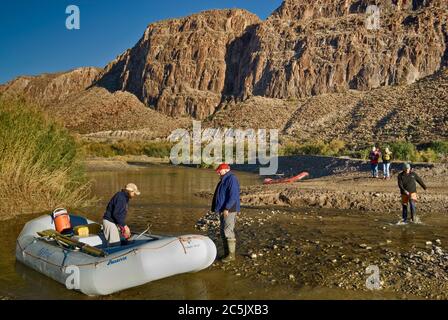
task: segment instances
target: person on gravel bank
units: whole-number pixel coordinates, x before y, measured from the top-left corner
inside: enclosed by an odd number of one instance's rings
[[[369,155],[369,158],[371,166],[371,173],[373,178],[378,178],[378,165],[379,159],[381,156],[381,154],[379,150],[374,146],[372,149],[372,150]]]
[[[426,191],[427,187],[423,181],[416,173],[411,171],[411,166],[408,162],[403,165],[403,170],[398,176],[398,185],[401,193],[402,201],[402,214],[403,222],[407,224],[408,208],[408,203],[409,203],[411,215],[411,221],[416,223],[416,202],[417,198],[416,183],[417,181]]]
[[[383,171],[384,179],[390,179],[390,170],[391,158],[392,152],[386,147],[384,152],[382,155],[383,167]]]
[[[211,211],[219,214],[220,218],[220,232],[224,248],[224,255],[223,262],[230,262],[235,260],[236,244],[236,239],[234,229],[237,215],[240,211],[240,185],[237,178],[230,170],[230,166],[225,163],[219,165],[216,171],[220,178],[220,180],[215,190],[212,205]]]

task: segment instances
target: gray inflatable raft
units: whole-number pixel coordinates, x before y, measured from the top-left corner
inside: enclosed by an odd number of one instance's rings
[[[177,237],[149,235],[145,234],[139,235],[133,234],[128,244],[117,247],[106,247],[100,235],[93,235],[85,239],[87,243],[101,249],[106,253],[106,257],[96,257],[80,251],[63,247],[54,240],[39,237],[37,233],[45,230],[54,229],[51,216],[47,215],[31,220],[25,225],[16,242],[16,259],[35,270],[61,283],[69,289],[74,289],[91,296],[109,294],[177,274],[200,271],[210,266],[216,258],[216,247],[212,240],[207,237],[199,235],[186,235]],[[82,217],[70,215],[72,226],[88,224],[94,222]]]

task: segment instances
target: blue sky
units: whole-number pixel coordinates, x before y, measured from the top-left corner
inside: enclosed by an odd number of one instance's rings
[[[141,37],[147,25],[152,22],[164,19],[184,16],[204,10],[223,8],[244,8],[264,19],[281,4],[282,0],[135,0],[15,0],[13,1],[2,1],[0,8],[0,83],[6,82],[20,75],[33,75],[42,73],[63,71],[82,66],[92,66],[103,67],[110,61],[127,49],[132,47]],[[68,5],[77,5],[80,10],[80,30],[68,30],[65,26],[65,21],[68,16],[65,12]]]

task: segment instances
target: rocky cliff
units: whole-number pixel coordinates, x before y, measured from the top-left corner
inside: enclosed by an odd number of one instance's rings
[[[349,90],[341,93],[330,93],[294,100],[287,100],[257,97],[252,97],[242,102],[226,104],[223,108],[216,113],[210,122],[206,122],[207,126],[214,127],[268,128],[279,129],[284,141],[304,142],[309,141],[340,139],[345,141],[353,147],[364,147],[380,141],[385,142],[400,140],[406,140],[420,143],[448,138],[448,69],[444,68],[433,75],[424,78],[410,84],[382,87],[368,91]],[[281,108],[285,112],[278,112]]]
[[[105,87],[112,91],[122,90],[131,92],[147,105],[169,115],[179,115],[186,114],[201,119],[213,114],[220,102],[235,99],[243,100],[253,95],[271,98],[288,99],[349,90],[368,90],[382,86],[412,83],[421,78],[434,73],[448,61],[447,0],[287,0],[265,21],[261,22],[253,15],[243,10],[208,11],[182,19],[169,20],[150,25],[137,45],[120,56],[108,66],[97,85]],[[372,24],[366,24],[367,6],[376,3],[380,9],[379,29],[372,29]]]
[[[233,82],[233,87],[227,94],[245,97],[252,95],[258,95],[275,98],[301,97],[332,92],[341,92],[349,89],[368,90],[382,86],[401,84],[409,84],[423,77],[435,73],[447,60],[447,9],[448,1],[442,0],[427,1],[383,0],[370,1],[366,0],[287,0],[267,20],[259,25],[251,32],[247,46],[238,66],[239,73]],[[376,3],[380,9],[378,30],[374,24],[366,24],[366,15],[367,5]]]
[[[169,117],[177,118],[185,116],[208,120],[207,125],[282,128],[285,135],[316,135],[326,138],[340,137],[351,133],[364,138],[372,130],[385,137],[420,139],[446,136],[446,119],[443,115],[446,109],[446,91],[435,90],[440,83],[445,88],[446,71],[438,72],[448,65],[448,0],[286,0],[264,21],[244,10],[212,10],[177,19],[171,19],[150,24],[137,44],[119,56],[102,70],[91,68],[83,68],[64,73],[34,77],[21,77],[0,87],[2,96],[21,95],[46,106],[55,113],[72,120],[70,128],[82,132],[92,132],[112,130],[143,130],[156,121],[166,125],[167,129],[173,127],[179,122],[168,121]],[[419,109],[425,116],[411,118],[420,123],[419,128],[393,131],[397,123],[408,120],[401,117],[399,98],[405,100],[409,113],[413,103],[408,96],[416,97]],[[379,8],[379,25],[373,24],[366,13],[368,6],[374,4]],[[329,131],[328,126],[335,126],[334,119],[338,119],[337,130]],[[390,102],[392,112],[382,103],[383,99]],[[369,118],[377,126],[364,125]],[[432,102],[423,108],[425,101]]]
[[[102,70],[97,68],[79,68],[67,72],[52,74],[45,74],[37,76],[22,76],[0,87],[0,94],[2,98],[23,98],[29,102],[40,106],[48,113],[57,118],[70,130],[80,133],[102,132],[112,130],[137,130],[146,128],[145,133],[145,138],[149,139],[167,136],[172,130],[186,125],[186,119],[174,119],[147,107],[135,96],[128,92],[123,91],[110,92],[103,88],[91,86]]]
[[[230,44],[248,30],[251,26],[260,22],[258,17],[244,10],[211,10],[180,19],[173,19],[156,23],[149,25],[141,39],[136,46],[123,54],[107,66],[97,85],[104,87],[111,91],[121,90],[131,92],[147,105],[168,115],[175,116],[187,114],[197,118],[203,118],[213,113],[215,109],[221,102],[221,93],[224,87],[227,68],[227,52]]]

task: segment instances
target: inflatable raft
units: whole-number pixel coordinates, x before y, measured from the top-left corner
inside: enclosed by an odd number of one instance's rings
[[[302,179],[310,175],[309,174],[308,172],[303,172],[295,176],[288,178],[278,179],[274,179],[268,178],[264,179],[263,184],[275,184],[286,183],[290,183],[301,180]]]
[[[143,234],[133,234],[127,244],[115,247],[106,247],[102,232],[82,237],[73,237],[75,241],[87,244],[85,248],[76,248],[64,245],[57,239],[43,236],[43,231],[50,232],[55,229],[51,215],[46,215],[30,221],[25,225],[16,242],[16,259],[35,270],[61,283],[69,289],[77,290],[89,296],[105,295],[147,283],[156,280],[182,273],[195,272],[205,269],[213,263],[216,257],[216,247],[212,240],[207,237],[198,235],[187,235],[178,237]],[[94,222],[79,216],[70,215],[70,220],[73,227],[96,224]],[[83,250],[87,248],[92,250]]]

